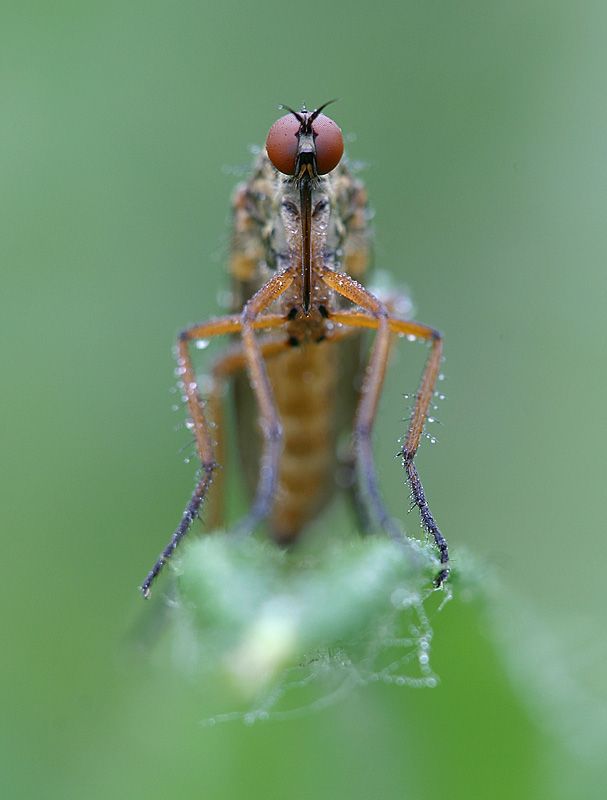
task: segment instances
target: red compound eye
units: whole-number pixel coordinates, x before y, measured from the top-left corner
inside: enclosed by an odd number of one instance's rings
[[[299,141],[298,134],[302,125],[294,114],[287,114],[275,122],[272,126],[267,137],[266,148],[271,162],[277,170],[287,175],[294,175]],[[343,154],[343,137],[340,129],[335,122],[321,113],[312,123],[312,127],[315,134],[315,145],[318,174],[322,175],[328,173],[336,167]]]
[[[269,159],[277,170],[287,175],[294,175],[296,160],[298,145],[298,135],[301,125],[298,119],[292,114],[287,114],[276,121],[271,127],[267,137],[266,146]]]
[[[316,134],[315,143],[318,174],[322,175],[332,171],[338,164],[343,154],[344,148],[343,136],[341,130],[333,120],[321,113],[314,122],[312,126]]]

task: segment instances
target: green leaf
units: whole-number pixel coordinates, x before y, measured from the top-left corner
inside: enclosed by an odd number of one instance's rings
[[[237,542],[225,534],[213,534],[188,544],[178,565],[177,596],[175,607],[178,635],[174,651],[178,663],[195,673],[217,669],[244,698],[276,695],[278,685],[312,683],[322,672],[325,691],[328,676],[333,676],[333,687],[347,678],[351,684],[377,680],[428,686],[436,685],[437,680],[428,663],[432,632],[425,607],[432,596],[437,607],[451,594],[449,589],[436,590],[431,582],[440,568],[433,547],[408,540],[399,543],[380,537],[356,538],[315,547],[301,546],[289,552],[268,541],[251,538]]]

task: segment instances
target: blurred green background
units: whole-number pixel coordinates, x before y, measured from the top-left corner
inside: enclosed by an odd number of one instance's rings
[[[598,797],[604,784],[607,725],[604,565],[605,338],[607,179],[607,6],[598,2],[359,2],[157,2],[3,3],[0,33],[1,286],[2,480],[3,535],[0,792],[5,797],[420,798]],[[364,176],[376,214],[376,265],[411,287],[418,318],[444,330],[446,359],[439,445],[421,447],[419,471],[455,558],[467,551],[494,571],[486,600],[457,596],[436,619],[432,661],[442,683],[434,691],[371,685],[322,713],[287,722],[199,726],[209,712],[203,691],[121,655],[130,626],[146,609],[136,590],[174,526],[193,483],[177,452],[184,439],[173,433],[171,347],[178,328],[217,313],[217,293],[225,284],[229,202],[236,168],[250,163],[249,145],[262,144],[280,103],[314,105],[339,96],[331,113],[349,138],[348,154],[369,164]],[[403,517],[408,498],[394,454],[404,415],[402,392],[416,390],[393,369],[381,411],[377,448],[382,482],[394,512]]]

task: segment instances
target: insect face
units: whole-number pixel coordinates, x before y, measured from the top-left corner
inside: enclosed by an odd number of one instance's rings
[[[275,122],[270,129],[266,143],[266,149],[270,160],[276,169],[281,173],[299,178],[305,170],[309,169],[311,176],[325,175],[335,169],[342,157],[344,148],[342,132],[335,122],[321,112],[325,105],[311,113],[305,111],[299,112],[292,111]]]

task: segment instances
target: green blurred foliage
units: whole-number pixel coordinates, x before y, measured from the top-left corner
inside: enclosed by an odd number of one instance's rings
[[[604,425],[600,419],[605,383],[606,60],[607,8],[599,2],[409,2],[300,3],[156,2],[4,3],[0,31],[1,270],[2,498],[3,539],[0,790],[7,797],[408,797],[499,798],[598,797],[604,782],[605,719],[605,600],[598,566],[605,562]],[[434,620],[433,667],[442,681],[435,690],[370,685],[320,714],[291,721],[200,727],[210,705],[231,704],[229,689],[185,681],[171,668],[169,655],[124,657],[131,621],[155,612],[136,589],[175,526],[194,479],[175,454],[184,439],[173,433],[171,344],[178,328],[218,312],[217,294],[225,285],[229,196],[251,144],[262,144],[279,102],[313,105],[338,96],[334,116],[347,135],[349,156],[369,163],[364,175],[376,213],[376,264],[411,288],[419,318],[445,331],[445,401],[438,412],[440,445],[421,447],[419,469],[434,512],[453,549],[455,567],[464,546],[499,573],[502,589],[468,598],[461,590]],[[392,365],[376,433],[380,477],[393,512],[403,518],[409,497],[394,453],[407,411],[401,393],[415,391],[422,350],[405,343]]]

